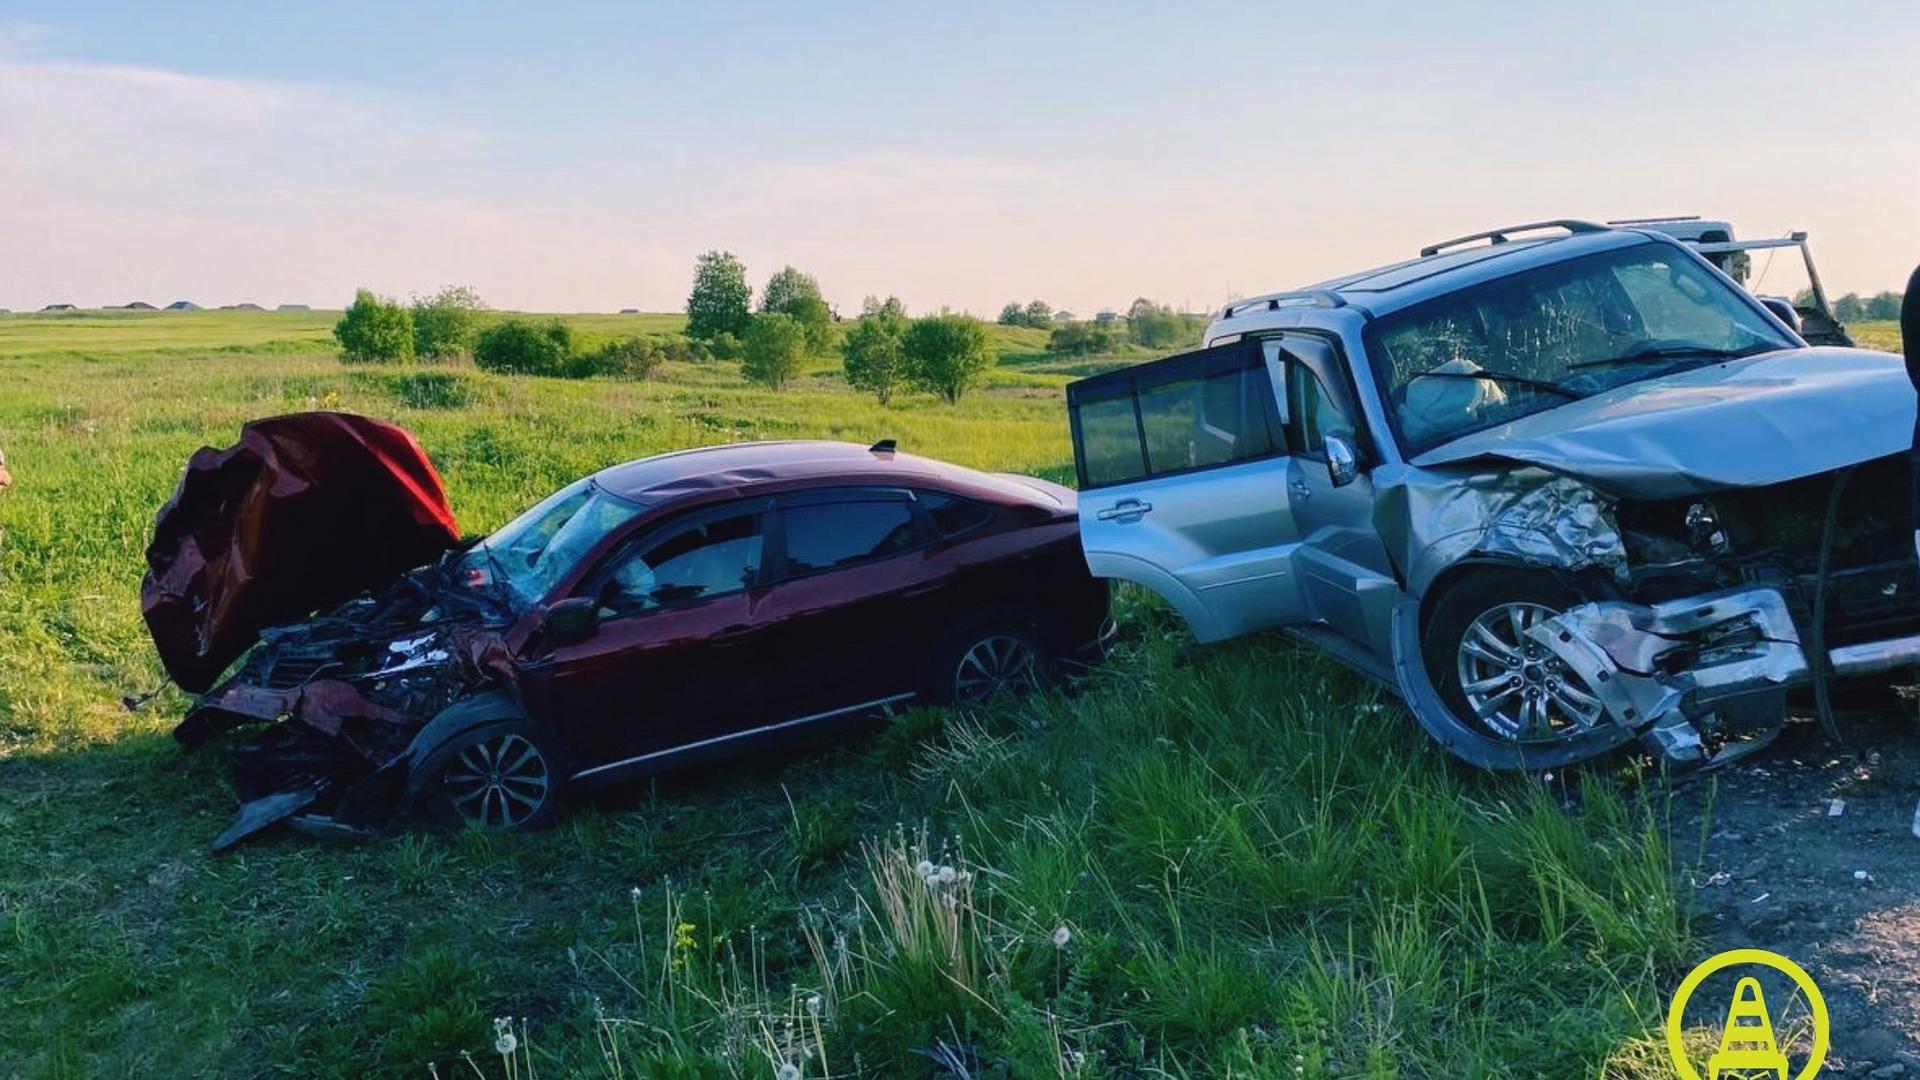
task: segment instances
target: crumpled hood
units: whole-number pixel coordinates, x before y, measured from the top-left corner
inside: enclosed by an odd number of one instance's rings
[[[1719,489],[1773,484],[1908,450],[1914,426],[1915,395],[1899,355],[1860,349],[1808,348],[1769,353],[1633,383],[1455,440],[1411,460],[1420,467],[1493,459],[1524,462],[1583,479],[1615,495],[1654,499],[1675,498]]]
[[[313,412],[253,421],[242,428],[239,442],[225,449],[202,448],[191,457],[177,491],[157,516],[141,592],[143,614],[167,672],[185,690],[204,693],[226,667],[254,643],[263,629],[287,623],[391,581],[406,570],[430,562],[459,539],[441,479],[412,434],[397,426],[349,413]]]

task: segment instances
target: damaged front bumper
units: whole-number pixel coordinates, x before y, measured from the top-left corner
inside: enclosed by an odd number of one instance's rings
[[[1611,600],[1585,604],[1528,628],[1529,636],[1578,675],[1603,705],[1607,722],[1634,734],[1677,764],[1700,764],[1708,758],[1702,736],[1728,727],[1724,713],[1740,711],[1755,702],[1781,701],[1785,690],[1813,679],[1813,662],[1780,591],[1768,588],[1744,588],[1650,605]],[[1920,664],[1920,634],[1846,645],[1828,650],[1829,672],[1835,676],[1867,675]]]

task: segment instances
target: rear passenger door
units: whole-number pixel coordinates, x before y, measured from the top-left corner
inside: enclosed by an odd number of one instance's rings
[[[1203,642],[1302,620],[1306,616],[1291,560],[1301,533],[1290,506],[1288,451],[1276,389],[1282,368],[1249,339],[1083,380],[1067,388],[1080,486],[1079,511],[1083,550],[1094,575],[1140,582],[1173,602]]]

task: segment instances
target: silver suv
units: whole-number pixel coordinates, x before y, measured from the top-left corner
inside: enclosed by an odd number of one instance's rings
[[[1082,546],[1095,575],[1137,583],[1167,599],[1202,642],[1285,626],[1397,690],[1426,731],[1463,759],[1482,766],[1546,768],[1589,758],[1637,738],[1677,763],[1702,763],[1733,745],[1730,736],[1779,724],[1791,689],[1831,678],[1879,673],[1920,662],[1920,575],[1910,543],[1909,444],[1916,398],[1896,355],[1812,346],[1695,251],[1661,231],[1562,221],[1500,229],[1430,246],[1410,261],[1228,306],[1208,329],[1203,350],[1078,381],[1067,390],[1079,479]]]

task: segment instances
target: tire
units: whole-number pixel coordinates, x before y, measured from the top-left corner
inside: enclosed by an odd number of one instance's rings
[[[552,824],[559,815],[565,775],[564,763],[552,734],[541,725],[522,719],[488,724],[456,736],[431,754],[422,766],[422,807],[434,820],[451,827],[474,825],[490,830],[513,831],[539,828]]]
[[[1577,761],[1581,745],[1592,744],[1596,753],[1620,740],[1598,699],[1582,679],[1522,634],[1525,628],[1584,602],[1573,590],[1546,573],[1488,568],[1450,584],[1434,604],[1422,637],[1422,653],[1427,672],[1443,703],[1468,734],[1508,749],[1520,760],[1538,756]]]
[[[1039,690],[1051,682],[1052,659],[1037,628],[1028,621],[1007,617],[986,620],[953,636],[936,652],[930,679],[929,697],[943,705],[980,705],[1006,694],[1019,695]]]

